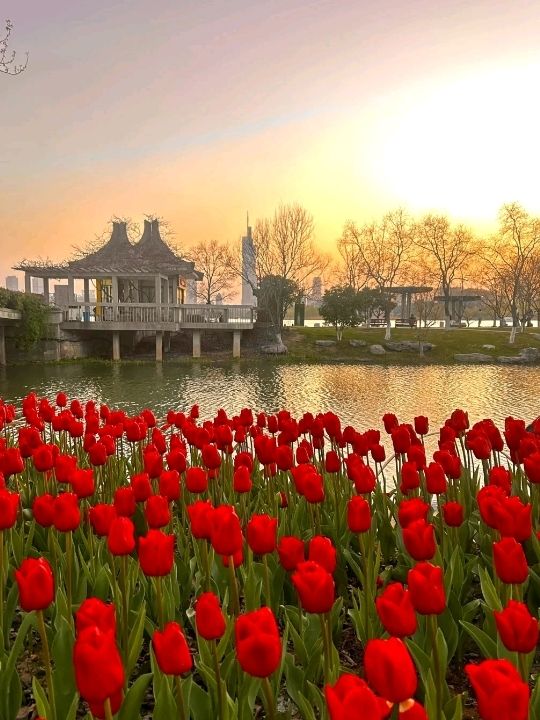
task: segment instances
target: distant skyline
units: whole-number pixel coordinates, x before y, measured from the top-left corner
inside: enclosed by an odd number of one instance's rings
[[[10,47],[22,56],[30,51],[28,70],[16,77],[0,76],[1,279],[11,274],[11,265],[24,257],[62,259],[100,234],[113,214],[141,223],[146,212],[166,218],[176,232],[174,241],[181,249],[207,238],[239,243],[248,209],[252,220],[271,214],[280,203],[299,202],[314,215],[317,241],[327,250],[332,247],[346,220],[367,221],[401,205],[417,216],[429,211],[444,212],[482,232],[493,229],[500,204],[516,200],[540,215],[537,169],[540,165],[540,99],[536,91],[540,77],[539,3],[522,0],[387,0],[249,1],[123,0],[5,0],[2,13],[14,22]]]

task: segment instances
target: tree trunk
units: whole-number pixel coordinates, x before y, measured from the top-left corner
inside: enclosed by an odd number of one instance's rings
[[[387,321],[387,322],[385,334],[385,340],[388,341],[391,339],[391,322],[389,318]]]
[[[514,324],[512,327],[512,328],[509,339],[509,344],[514,344],[517,331],[517,326]]]

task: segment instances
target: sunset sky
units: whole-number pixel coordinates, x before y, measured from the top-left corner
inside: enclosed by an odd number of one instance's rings
[[[317,240],[330,250],[346,219],[368,220],[401,205],[413,212],[442,211],[483,231],[491,229],[502,202],[517,200],[533,213],[540,213],[540,55],[538,2],[519,0],[103,0],[5,0],[1,11],[15,23],[11,46],[21,54],[30,51],[29,68],[17,78],[0,75],[1,175],[0,209],[1,223],[0,285],[12,263],[24,257],[62,259],[103,231],[111,215],[128,216],[141,223],[145,213],[166,217],[176,232],[175,241],[181,248],[207,237],[235,243],[244,230],[246,209],[253,219],[271,213],[280,202],[300,202],[314,214]]]

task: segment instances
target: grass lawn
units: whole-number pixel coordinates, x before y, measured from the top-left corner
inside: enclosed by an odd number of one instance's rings
[[[335,330],[330,327],[294,327],[284,329],[283,339],[288,348],[288,360],[318,361],[333,360],[372,362],[387,364],[406,364],[455,363],[454,355],[458,353],[481,353],[493,356],[495,363],[498,356],[517,356],[521,349],[527,347],[540,348],[540,331],[536,328],[527,329],[524,333],[518,332],[514,345],[509,344],[510,329],[460,328],[450,329],[430,328],[419,331],[415,329],[392,329],[392,340],[412,340],[432,343],[436,346],[422,357],[416,352],[388,352],[382,356],[372,355],[369,351],[369,344],[384,344],[385,328],[362,329],[358,328],[346,329],[342,341],[331,347],[320,347],[315,344],[315,340],[336,340]],[[352,347],[348,342],[353,339],[367,342],[367,347]],[[482,345],[494,345],[494,350],[485,349]]]

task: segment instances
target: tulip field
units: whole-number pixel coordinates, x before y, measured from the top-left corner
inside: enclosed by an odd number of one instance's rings
[[[243,409],[231,418],[221,409],[214,418],[202,420],[198,407],[157,418],[149,408],[134,416],[118,409],[65,397],[41,398],[31,393],[16,407],[0,400],[0,720],[147,720],[325,719],[336,720],[538,720],[540,716],[539,652],[540,562],[540,420],[509,418],[500,429],[490,419],[471,420],[464,410],[453,410],[442,427],[431,427],[427,417],[401,418],[386,413],[377,429],[344,427],[334,412],[295,417],[286,411],[269,414]]]

